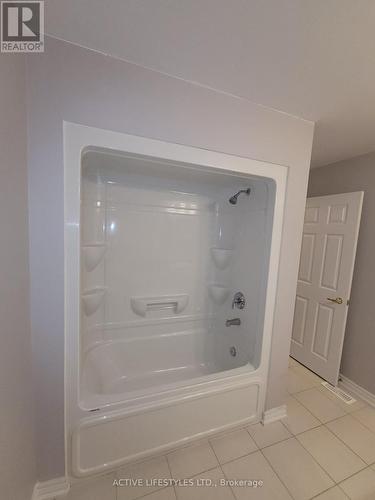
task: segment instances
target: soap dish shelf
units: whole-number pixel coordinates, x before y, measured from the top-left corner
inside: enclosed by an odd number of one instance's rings
[[[175,314],[179,314],[186,308],[189,301],[189,296],[186,294],[179,295],[158,296],[148,297],[132,297],[130,300],[132,310],[138,315],[145,317],[147,314],[149,312],[161,310],[172,310]]]
[[[101,262],[106,251],[107,246],[105,243],[97,242],[91,242],[93,243],[88,243],[82,246],[82,253],[86,271],[89,272],[93,271],[98,265]]]
[[[217,268],[221,270],[227,268],[228,264],[229,264],[233,254],[233,250],[221,248],[214,247],[212,248],[211,249],[211,256]]]
[[[105,296],[106,291],[106,287],[94,287],[94,288],[86,290],[82,294],[83,309],[86,316],[90,316],[96,312],[102,304]]]

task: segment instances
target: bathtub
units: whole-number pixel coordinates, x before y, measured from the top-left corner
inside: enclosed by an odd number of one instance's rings
[[[149,328],[135,328],[117,332],[117,339],[97,343],[86,352],[84,356],[82,375],[82,406],[90,410],[119,402],[150,399],[157,394],[169,392],[185,385],[191,380],[198,383],[215,379],[215,374],[224,370],[222,366],[216,366],[214,349],[215,329],[203,328],[185,321],[171,327],[171,322],[154,324],[152,328],[152,335],[149,335]],[[241,356],[232,356],[228,348],[225,370],[232,369],[244,365],[245,372],[251,372],[255,369],[250,362],[244,363]],[[107,331],[105,337],[113,336]]]
[[[64,127],[66,275],[65,306],[66,341],[65,400],[66,465],[69,476],[82,477],[115,469],[125,464],[168,451],[219,432],[260,421],[264,412],[282,222],[286,168],[275,165],[66,123]],[[235,302],[239,293],[244,300],[240,303]]]

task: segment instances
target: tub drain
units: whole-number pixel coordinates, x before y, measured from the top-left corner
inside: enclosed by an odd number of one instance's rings
[[[237,355],[237,351],[235,346],[231,346],[230,349],[230,355],[234,357]]]

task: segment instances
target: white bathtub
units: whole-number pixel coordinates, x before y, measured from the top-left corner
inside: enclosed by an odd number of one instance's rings
[[[170,450],[194,440],[260,420],[264,410],[281,233],[286,170],[276,165],[69,124],[64,124],[66,261],[66,459],[68,474],[79,477],[114,469],[124,464]],[[238,291],[246,298],[245,309],[237,309],[231,302]],[[250,188],[250,193],[242,194],[235,205],[228,202],[233,193]],[[241,321],[227,327],[227,320],[236,318]]]
[[[73,471],[76,476],[84,476],[172,449],[182,444],[223,430],[253,422],[260,417],[262,397],[261,370],[255,371],[250,362],[244,364],[241,358],[232,357],[228,351],[224,371],[222,358],[215,363],[215,336],[219,333],[213,326],[204,328],[201,321],[186,321],[172,322],[159,321],[150,329],[150,325],[130,328],[101,331],[101,337],[118,339],[96,343],[84,353],[80,397],[82,409],[90,411],[92,416],[83,418],[73,434]]]
[[[148,389],[152,391],[161,386],[169,385],[179,381],[199,377],[216,371],[203,360],[196,359],[191,348],[192,341],[197,349],[204,348],[204,332],[192,332],[188,331],[162,335],[158,337],[152,336],[140,340],[136,339],[117,341],[111,341],[92,348],[87,354],[85,362],[84,372],[85,384],[88,388],[92,384],[91,390],[95,394],[125,394],[129,399],[135,393]]]
[[[82,406],[89,410],[103,407],[121,401],[148,400],[158,393],[164,393],[191,384],[192,379],[196,383],[216,379],[215,374],[224,370],[215,359],[215,338],[218,333],[214,328],[193,327],[192,322],[180,322],[180,324],[155,324],[152,329],[152,335],[148,334],[150,328],[134,328],[115,333],[118,340],[112,340],[96,343],[84,354],[82,376]],[[226,370],[242,367],[248,372],[254,371],[252,364],[243,362],[244,355],[232,356],[227,348],[225,366]],[[181,326],[185,328],[190,325],[190,329],[181,330]],[[236,348],[241,350],[237,341]],[[180,331],[175,329],[180,325]],[[107,333],[107,337],[112,335]]]

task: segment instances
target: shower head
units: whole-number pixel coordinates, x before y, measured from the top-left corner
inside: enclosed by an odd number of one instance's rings
[[[244,189],[237,192],[236,194],[229,198],[229,203],[233,204],[231,205],[236,205],[237,203],[238,196],[242,193],[244,193],[248,195],[249,197],[251,190],[250,188],[246,188],[248,189]]]

